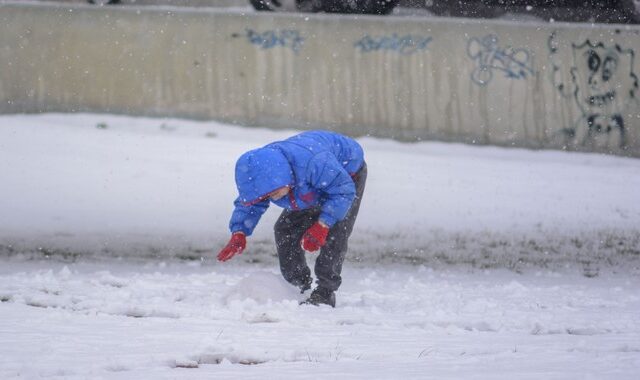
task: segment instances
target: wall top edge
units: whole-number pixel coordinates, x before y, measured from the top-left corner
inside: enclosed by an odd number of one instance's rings
[[[236,8],[232,9],[215,7],[200,7],[196,8],[162,5],[163,6],[134,5],[101,7],[89,4],[69,3],[45,3],[32,1],[0,0],[0,11],[15,9],[62,10],[72,12],[76,10],[84,12],[140,13],[169,15],[200,16],[205,15],[218,16],[222,15],[279,20],[287,19],[293,22],[300,21],[344,21],[359,22],[364,24],[373,23],[395,23],[400,22],[406,25],[418,25],[427,23],[437,25],[480,26],[495,26],[516,27],[520,29],[543,30],[551,29],[578,30],[583,29],[631,33],[640,35],[640,25],[585,23],[551,22],[525,20],[521,21],[494,19],[482,19],[418,16],[385,15],[387,16],[310,13],[281,13],[246,11]]]

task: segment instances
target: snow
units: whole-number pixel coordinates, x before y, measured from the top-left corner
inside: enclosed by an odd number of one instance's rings
[[[589,378],[634,379],[640,366],[640,302],[638,277],[617,276],[592,278],[543,272],[522,275],[503,270],[475,271],[430,269],[423,266],[392,265],[379,267],[357,264],[345,268],[345,282],[339,293],[337,309],[297,305],[302,296],[282,281],[273,267],[258,265],[207,265],[179,262],[85,262],[27,261],[4,258],[0,267],[0,377],[118,378],[328,378],[403,378],[582,379]]]
[[[0,115],[0,211],[0,253],[75,256],[177,257],[209,260],[228,241],[228,221],[236,194],[233,177],[235,159],[243,152],[292,135],[298,131],[240,127],[208,122],[88,114]],[[374,262],[399,261],[430,264],[471,263],[480,267],[507,267],[518,270],[531,266],[557,268],[577,263],[594,275],[611,266],[635,270],[640,269],[640,201],[640,161],[636,159],[593,154],[515,149],[429,142],[408,143],[365,137],[358,139],[364,147],[370,173],[357,224],[350,243],[349,259]],[[273,205],[258,226],[241,261],[274,261],[272,224],[280,213]]]
[[[216,123],[89,114],[0,115],[0,378],[130,379],[197,378],[348,378],[635,379],[640,368],[640,261],[639,159],[560,151],[538,151],[428,142],[404,143],[361,136],[369,171],[367,187],[350,246],[336,308],[297,305],[305,296],[282,280],[274,254],[272,227],[279,210],[269,209],[242,255],[223,265],[212,259],[229,237],[227,225],[235,195],[233,168],[236,157],[245,151],[288,136],[298,131],[240,127]]]

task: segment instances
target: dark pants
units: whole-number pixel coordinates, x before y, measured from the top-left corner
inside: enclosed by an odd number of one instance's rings
[[[320,213],[319,207],[296,211],[284,210],[274,226],[276,245],[282,274],[289,283],[302,288],[311,284],[310,270],[306,263],[305,253],[301,247],[301,240],[304,232],[318,220]],[[321,249],[315,264],[315,272],[318,286],[334,291],[338,289],[341,284],[341,274],[342,266],[348,247],[348,239],[352,231],[358,212],[365,186],[367,174],[366,162],[353,178],[356,189],[356,196],[344,219],[333,225],[329,231],[326,244]]]

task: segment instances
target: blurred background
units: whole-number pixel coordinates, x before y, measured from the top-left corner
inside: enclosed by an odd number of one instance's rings
[[[517,19],[530,17],[548,21],[550,20],[576,22],[635,23],[640,22],[640,1],[636,0],[453,0],[390,0],[380,2],[378,13],[391,13],[395,15],[413,16],[438,16]],[[368,7],[367,0],[359,1],[333,0],[191,0],[44,0],[67,3],[90,3],[98,5],[162,5],[200,7],[240,7],[279,11],[306,11],[322,9],[343,13],[359,13]]]

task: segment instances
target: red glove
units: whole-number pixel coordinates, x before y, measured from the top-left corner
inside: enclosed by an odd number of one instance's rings
[[[217,257],[218,261],[224,262],[230,259],[237,254],[241,254],[246,247],[246,235],[242,232],[234,232],[230,240],[227,244],[219,253]]]
[[[301,244],[304,249],[310,252],[316,251],[325,245],[327,236],[329,231],[329,227],[319,222],[316,222],[305,232],[302,238]]]

